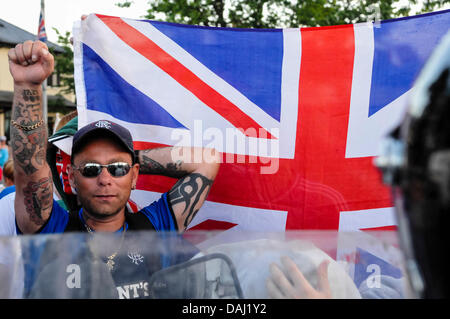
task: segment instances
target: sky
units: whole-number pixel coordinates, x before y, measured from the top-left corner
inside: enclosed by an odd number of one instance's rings
[[[148,0],[133,0],[133,5],[129,8],[120,8],[114,4],[123,0],[45,0],[45,10],[46,30],[49,41],[56,43],[58,38],[56,33],[52,28],[56,28],[63,34],[67,31],[72,31],[73,22],[79,20],[82,14],[97,13],[128,18],[139,19],[146,15],[148,7]],[[40,9],[40,0],[0,0],[0,18],[23,29],[36,35],[38,26]]]

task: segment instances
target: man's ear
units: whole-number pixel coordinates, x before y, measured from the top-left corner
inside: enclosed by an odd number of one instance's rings
[[[133,176],[132,179],[132,189],[135,189],[138,177],[139,177],[139,169],[140,167],[138,163],[135,163],[131,168]]]
[[[77,189],[75,181],[74,172],[74,170],[72,164],[68,164],[67,167],[68,180],[71,187],[74,192],[75,190],[75,194],[77,194]]]

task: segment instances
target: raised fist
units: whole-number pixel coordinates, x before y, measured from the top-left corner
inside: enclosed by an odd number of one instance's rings
[[[29,84],[40,85],[45,81],[47,77],[51,75],[54,69],[54,59],[53,55],[49,53],[48,48],[45,43],[38,41],[34,41],[28,40],[23,43],[17,44],[15,48],[10,49],[8,53],[10,72],[14,80],[14,84]]]

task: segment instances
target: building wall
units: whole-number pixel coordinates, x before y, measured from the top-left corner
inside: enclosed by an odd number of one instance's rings
[[[0,47],[0,90],[5,91],[13,91],[14,89],[13,80],[9,70],[8,55],[9,47]],[[5,115],[4,110],[0,109],[0,136],[5,135]],[[47,86],[47,95],[56,95],[61,91],[62,87],[53,87]],[[61,95],[70,101],[75,102],[75,94],[63,94]],[[55,117],[55,121],[61,116],[57,113],[49,113],[48,116],[51,117]]]
[[[5,47],[0,47],[0,90],[9,91],[13,91],[13,81],[9,71],[8,56],[8,54],[9,48]]]
[[[7,53],[8,55],[9,48],[4,47],[0,47],[0,90],[7,91],[13,91],[13,83],[12,78],[9,71],[8,58]],[[5,135],[5,115],[2,109],[0,109],[0,136]]]

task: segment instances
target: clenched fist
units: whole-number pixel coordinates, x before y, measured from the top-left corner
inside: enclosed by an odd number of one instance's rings
[[[15,84],[23,85],[25,84],[40,85],[45,81],[47,77],[51,75],[54,69],[54,59],[53,55],[49,53],[48,48],[45,43],[38,41],[34,41],[28,40],[23,43],[17,44],[15,48],[9,50],[8,55],[10,72],[14,80]]]

